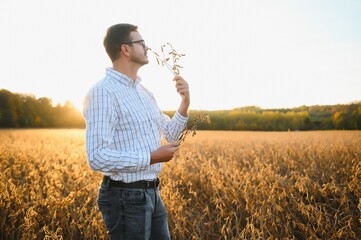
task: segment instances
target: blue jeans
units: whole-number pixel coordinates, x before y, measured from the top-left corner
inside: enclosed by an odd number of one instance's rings
[[[108,235],[111,240],[121,240],[129,239],[134,240],[139,239],[150,240],[166,240],[170,239],[167,213],[159,192],[159,188],[139,189],[118,188],[106,186],[103,182],[99,189],[98,202],[98,206],[102,214],[106,227],[108,231]]]

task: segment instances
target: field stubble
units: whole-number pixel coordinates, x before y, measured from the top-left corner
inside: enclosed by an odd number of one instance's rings
[[[291,132],[230,132],[198,131],[196,137],[187,139],[182,145],[174,160],[164,165],[161,175],[161,193],[168,210],[172,239],[357,239],[361,234],[361,143],[361,131]],[[0,239],[106,239],[106,231],[96,204],[97,192],[102,175],[91,171],[86,162],[84,144],[84,130],[0,130]]]

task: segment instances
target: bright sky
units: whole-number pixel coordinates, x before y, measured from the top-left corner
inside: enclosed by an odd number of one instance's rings
[[[110,0],[55,1],[47,0],[0,0],[0,87],[19,93],[31,93],[38,97],[47,97],[53,99],[53,103],[62,103],[67,99],[74,103],[76,107],[81,108],[83,99],[88,89],[104,76],[105,68],[110,67],[111,63],[103,48],[102,41],[108,27],[116,23],[127,22],[137,25],[148,46],[159,52],[162,44],[170,42],[178,52],[187,54],[180,62],[183,67],[181,74],[189,83],[191,91],[191,109],[200,110],[230,109],[243,106],[256,105],[263,108],[284,107],[293,107],[305,105],[347,103],[361,99],[361,0],[279,0],[275,1],[263,0],[199,0],[193,1],[159,0],[142,0],[132,1]],[[139,70],[144,84],[153,92],[163,110],[177,110],[180,99],[175,90],[172,75],[166,68],[158,66],[153,55],[149,54],[150,63]]]

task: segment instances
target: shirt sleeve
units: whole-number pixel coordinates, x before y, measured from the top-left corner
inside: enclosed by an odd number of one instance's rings
[[[162,128],[165,139],[169,142],[177,142],[179,138],[180,135],[185,128],[188,120],[188,117],[183,116],[177,111],[171,119],[167,115],[163,114]]]
[[[120,171],[125,172],[135,172],[145,170],[150,164],[150,152],[124,152],[114,149],[115,128],[117,119],[114,103],[114,96],[106,89],[98,86],[91,89],[84,101],[84,109],[83,113],[86,121],[86,150],[88,162],[92,170],[101,172],[106,175],[110,175]]]

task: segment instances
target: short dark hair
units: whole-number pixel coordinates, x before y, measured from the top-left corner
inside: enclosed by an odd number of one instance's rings
[[[119,56],[120,46],[125,43],[130,42],[131,42],[130,36],[130,32],[137,31],[138,27],[135,25],[124,23],[120,23],[122,24],[117,24],[112,26],[107,29],[107,32],[103,42],[103,44],[105,48],[108,55],[112,61],[113,62],[119,58]]]

